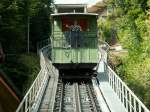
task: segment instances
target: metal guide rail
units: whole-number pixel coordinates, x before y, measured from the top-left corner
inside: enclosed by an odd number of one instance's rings
[[[93,86],[91,82],[83,82],[85,81],[79,82],[72,82],[66,81],[68,82],[64,82],[61,80],[60,79],[58,84],[57,91],[55,102],[54,111],[55,112],[101,112],[101,109],[96,98],[96,96],[94,92]]]

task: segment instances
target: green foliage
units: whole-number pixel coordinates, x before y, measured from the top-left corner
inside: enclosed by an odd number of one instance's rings
[[[31,23],[32,23],[30,26],[32,30],[31,29],[30,36],[34,38],[31,38],[32,46],[33,49],[31,49],[35,51],[36,49],[36,45],[35,43],[44,39],[46,39],[50,37],[51,29],[50,16],[51,10],[49,4],[50,6],[50,1],[48,0],[40,0],[41,3],[38,6],[38,10],[35,16],[31,19]]]
[[[133,61],[130,60],[128,63],[124,63],[125,65],[126,81],[131,88],[135,91],[135,94],[136,92],[138,96],[141,97],[141,98],[145,103],[146,104],[149,106],[150,106],[149,98],[150,96],[149,92],[150,88],[150,69],[149,71],[150,65],[150,59],[147,58],[143,60],[137,62]]]
[[[22,94],[23,95],[29,88],[35,78],[40,70],[39,58],[34,54],[20,54],[22,55],[18,55],[14,57],[9,57],[4,64],[5,65],[1,65],[1,67],[7,76],[8,77],[12,80],[12,81]]]
[[[23,27],[25,27],[21,24],[20,24],[22,21],[20,17],[19,16],[19,8],[17,6],[16,1],[12,0],[8,2],[3,0],[4,1],[0,1],[1,6],[0,15],[0,40],[5,50],[5,52],[14,53],[19,52],[23,49],[24,41],[25,38],[24,37]],[[16,41],[18,40],[19,42]]]
[[[39,71],[39,62],[37,56],[30,54],[29,55],[25,54],[27,47],[27,40],[28,28],[30,31],[29,35],[30,37],[30,50],[36,52],[37,42],[49,37],[50,33],[50,16],[51,10],[49,5],[51,4],[52,0],[0,0],[0,43],[2,44],[4,52],[6,55],[6,62],[2,65],[0,65],[4,72],[5,71],[9,78],[13,80],[14,84],[18,87],[21,92],[24,93],[29,87],[31,83]],[[29,28],[28,26],[29,23]]]
[[[50,17],[51,10],[49,6],[52,1],[50,0],[1,0],[0,3],[0,42],[2,43],[5,53],[14,54],[18,53],[17,54],[21,53],[25,51],[27,47],[27,42],[28,28],[29,30],[28,23],[30,27],[30,34],[29,32],[30,38],[30,43],[31,47],[35,52],[37,41],[43,40],[44,38],[48,38],[50,34]]]
[[[40,70],[40,68],[39,64],[40,66],[39,59],[36,54],[23,54],[19,56],[21,57],[19,59],[18,57],[18,62],[22,65],[20,66],[24,66],[25,69],[26,67],[25,71],[25,75],[27,79],[26,79],[24,84],[25,84],[23,88],[23,92],[26,92],[29,88],[37,75],[38,74]]]
[[[100,33],[99,31],[100,35],[100,37],[103,41],[104,40],[109,43],[110,42],[111,34],[111,22],[110,24],[109,20],[104,21],[101,19],[99,19],[98,24],[99,29]]]
[[[117,67],[117,71],[122,78],[131,88],[146,105],[150,108],[150,57],[150,43],[149,45],[150,39],[150,9],[149,11],[150,4],[150,0],[109,0],[108,3],[108,7],[113,11],[109,15],[106,21],[100,24],[100,28],[101,32],[109,31],[112,28],[116,30],[119,43],[121,43],[123,47],[127,49],[129,53],[129,55],[124,58],[120,59],[122,60],[121,64]],[[107,25],[107,31],[105,28],[101,28],[102,26],[106,27]],[[107,38],[109,37],[104,37]]]

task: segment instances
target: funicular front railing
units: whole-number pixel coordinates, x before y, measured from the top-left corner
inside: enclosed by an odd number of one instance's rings
[[[79,37],[78,43],[81,45],[77,47],[73,47],[75,48],[96,48],[97,46],[98,40],[97,42],[97,37],[96,32],[81,32],[81,35],[80,35],[82,38]],[[73,42],[75,41],[72,41],[70,36],[68,35],[70,34],[67,32],[63,33],[61,32],[54,32],[54,38],[52,38],[52,42],[53,48],[66,48],[71,47],[71,42],[75,43]],[[69,34],[65,34],[67,33],[68,33]]]

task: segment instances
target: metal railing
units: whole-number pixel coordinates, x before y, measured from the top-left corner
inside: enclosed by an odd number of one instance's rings
[[[76,42],[78,44],[80,44],[80,47],[90,48],[94,48],[97,47],[97,39],[98,41],[97,37],[96,32],[80,32],[79,34],[79,38],[77,39],[71,40],[72,38],[70,37],[70,33],[68,32],[58,32],[60,31],[56,32],[55,30],[54,34],[54,38],[52,38],[53,47],[58,48],[66,48],[70,45]]]
[[[40,102],[40,98],[42,97],[42,93],[44,92],[44,88],[46,87],[46,83],[48,82],[49,77],[47,69],[44,63],[45,63],[44,61],[44,57],[42,53],[42,51],[40,55],[41,59],[42,64],[41,62],[41,64],[42,66],[40,71],[33,83],[28,91],[21,102],[16,111],[17,112],[29,112],[34,111],[35,107],[37,107],[38,106]]]
[[[16,112],[36,112],[38,109],[43,95],[49,79],[51,75],[50,73],[55,73],[55,69],[52,65],[52,63],[47,64],[47,57],[44,57],[48,55],[48,50],[47,50],[49,46],[48,40],[44,40],[46,41],[42,42],[42,46],[40,43],[39,45],[41,46],[37,47],[41,50],[39,50],[40,60],[41,69],[39,73],[36,78],[32,84],[30,88],[22,100],[17,109]],[[44,45],[48,45],[47,46],[43,47]]]
[[[49,37],[48,39],[46,39],[42,41],[41,40],[38,44],[37,42],[37,52],[39,52],[39,50],[45,46],[50,46],[51,45],[51,41]]]
[[[122,103],[125,108],[126,108],[127,112],[150,112],[148,109],[139,99],[130,89],[120,78],[107,64],[107,55],[103,55],[101,60],[102,61],[104,62],[104,66],[105,66],[106,73],[108,76],[108,80],[109,84],[114,91],[117,95],[119,99]],[[109,45],[105,42],[104,44],[100,44],[103,46],[100,46],[100,50],[103,54],[107,54],[109,51]]]
[[[107,67],[107,72],[109,80],[109,83],[111,87],[117,95],[120,100],[124,106],[126,108],[127,112],[150,112],[148,109],[139,99],[129,88],[120,78],[108,65]]]
[[[70,48],[72,44],[73,46],[75,43],[75,42],[76,41],[76,43],[77,44],[81,45],[77,48],[96,48],[97,46],[97,38],[85,37],[87,38],[85,38],[81,40],[75,40],[75,41],[67,40],[68,39],[60,38],[56,38],[52,40],[53,44],[53,47],[56,48],[67,48],[70,44]]]

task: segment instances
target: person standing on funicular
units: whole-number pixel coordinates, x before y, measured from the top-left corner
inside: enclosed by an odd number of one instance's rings
[[[74,21],[74,25],[68,26],[67,24],[66,27],[68,27],[70,30],[70,32],[69,36],[71,47],[76,47],[74,48],[81,47],[82,44],[81,39],[82,38],[81,35],[82,28],[81,30],[80,24],[79,26],[76,20]]]

